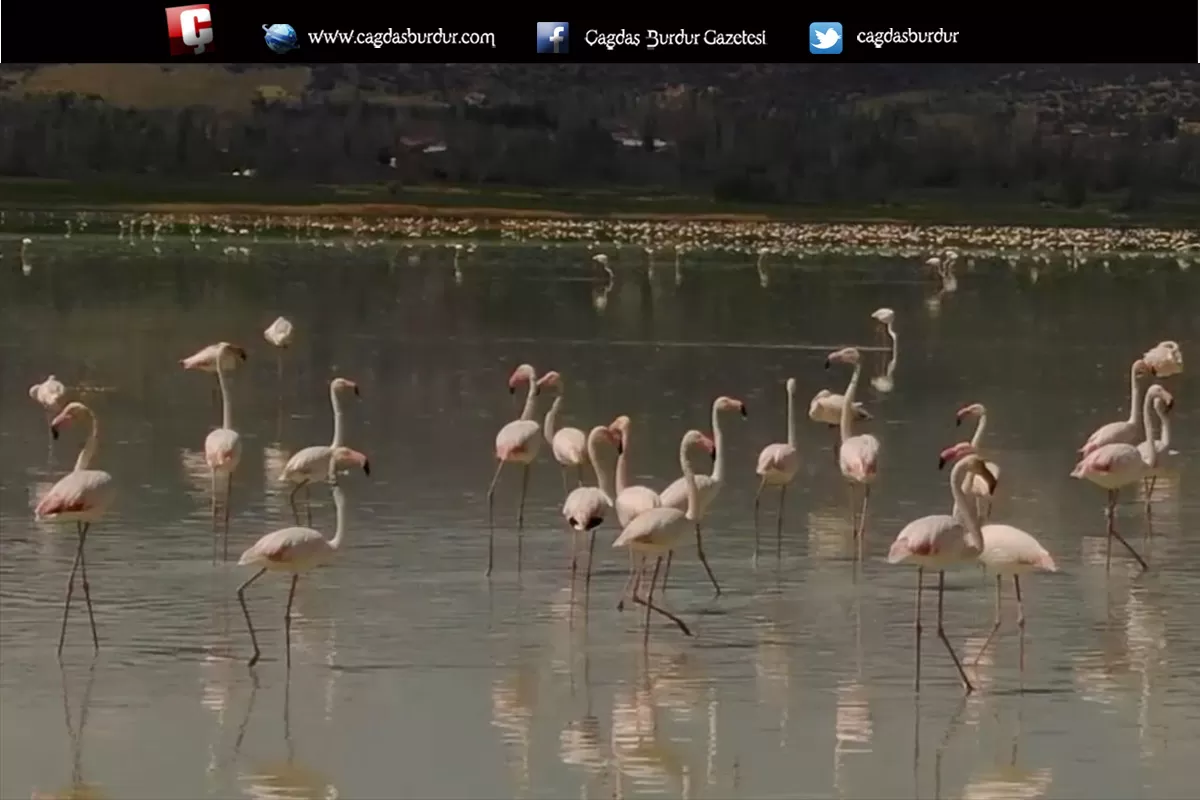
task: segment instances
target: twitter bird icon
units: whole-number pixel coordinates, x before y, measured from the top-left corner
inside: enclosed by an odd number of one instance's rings
[[[841,54],[843,45],[842,24],[837,22],[814,22],[810,24],[809,39],[809,48],[811,54]]]

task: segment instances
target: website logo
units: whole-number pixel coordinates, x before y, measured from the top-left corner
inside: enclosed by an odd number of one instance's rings
[[[809,45],[810,53],[826,55],[841,54],[843,46],[843,31],[842,24],[837,22],[814,22],[810,24],[809,37]]]
[[[537,53],[565,54],[569,53],[569,25],[565,22],[537,22]]]
[[[166,8],[166,13],[170,50],[171,56],[192,55],[199,55],[213,52],[213,36],[211,12],[209,4],[200,4]]]
[[[265,43],[270,50],[277,55],[287,54],[298,47],[298,38],[293,26],[286,24],[277,24],[267,25],[263,25]]]

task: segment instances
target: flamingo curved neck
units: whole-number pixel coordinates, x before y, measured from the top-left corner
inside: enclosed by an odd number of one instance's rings
[[[551,444],[557,429],[557,418],[560,412],[564,399],[563,393],[560,387],[557,395],[544,419],[543,426],[543,434],[546,441]]]
[[[797,433],[795,415],[795,391],[790,389],[787,393],[787,444],[794,448],[797,446]],[[720,457],[720,452],[717,456]]]
[[[854,370],[843,396],[843,403],[839,423],[839,432],[841,443],[853,436],[851,421],[855,396],[861,372],[861,360],[854,364]]]
[[[335,449],[342,446],[343,442],[343,435],[344,421],[341,397],[335,387],[331,383],[330,394],[333,417],[333,433],[330,448]]]
[[[628,471],[629,434],[627,428],[622,435],[622,447],[617,459],[615,470],[615,489],[617,496],[629,486]]]
[[[587,450],[597,482],[597,488],[611,503],[614,497],[607,469],[602,467],[599,456],[599,439],[605,429],[594,429],[589,435],[587,441]]]
[[[695,474],[688,453],[688,443],[685,439],[681,444],[679,453],[681,469],[684,477],[687,501],[685,515],[687,519],[695,521],[699,514],[699,500],[698,491],[695,479]]]
[[[343,489],[335,483],[332,488],[333,499],[335,504],[336,524],[335,533],[332,539],[329,543],[330,547],[335,550],[339,549],[343,542],[346,528],[345,521],[345,499]]]
[[[717,403],[714,402],[711,414],[711,421],[714,443],[716,450],[716,456],[711,473],[711,477],[714,482],[719,482],[723,481],[725,466],[725,451],[721,418]]]
[[[886,331],[891,341],[891,349],[889,361],[886,369],[889,376],[894,372],[896,365],[898,349],[898,337],[893,327],[893,323],[889,322],[887,326]]]
[[[1153,436],[1153,422],[1152,418],[1153,404],[1153,400],[1157,397],[1157,393],[1153,391],[1148,391],[1144,399],[1142,416],[1145,430],[1145,441],[1147,452],[1147,457],[1146,462],[1149,467],[1155,467],[1157,460],[1157,451]]]
[[[1171,446],[1171,430],[1169,416],[1163,409],[1162,406],[1156,403],[1155,409],[1159,422],[1159,434],[1157,447],[1161,447],[1164,451]]]
[[[533,419],[535,413],[537,388],[536,383],[536,375],[529,376],[527,395],[520,420],[525,421],[529,421]]]
[[[216,369],[222,402],[222,428],[227,429],[232,429],[232,413],[229,390],[227,384],[227,380],[223,363],[225,350],[218,351],[216,362]]]
[[[1140,389],[1136,366],[1131,368],[1130,379],[1130,389],[1131,395],[1129,416],[1127,420],[1128,424],[1132,425],[1136,425],[1139,406],[1140,394]]]
[[[970,443],[973,448],[978,448],[980,444],[983,434],[987,426],[987,413],[985,409],[979,416],[978,422]]]
[[[87,470],[98,449],[98,421],[94,413],[89,411],[88,415],[91,423],[89,435],[77,458],[74,469],[76,471]]]
[[[952,514],[963,522],[966,533],[965,539],[967,544],[974,549],[981,550],[984,545],[975,503],[969,502],[962,487],[970,465],[968,460],[964,459],[957,462],[952,469],[950,475],[950,487],[954,504]]]

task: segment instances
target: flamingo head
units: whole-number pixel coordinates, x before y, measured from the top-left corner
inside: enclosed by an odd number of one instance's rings
[[[591,436],[599,437],[602,440],[606,441],[614,447],[618,455],[623,454],[623,436],[621,432],[610,426],[596,426],[590,433]]]
[[[946,448],[939,454],[938,469],[943,469],[947,464],[951,464],[968,455],[974,455],[977,450],[968,442],[962,441]]]
[[[561,390],[562,382],[560,373],[552,370],[541,377],[536,383],[536,389],[539,394],[544,390],[548,388],[553,388],[557,390]]]
[[[73,401],[66,406],[62,410],[52,421],[50,427],[52,438],[59,439],[59,428],[78,418],[90,415],[90,409],[82,403],[77,401]]]
[[[620,415],[611,422],[608,428],[613,432],[621,438],[622,449],[624,448],[629,429],[631,422],[630,417],[626,415]]]
[[[964,420],[977,416],[983,415],[986,411],[985,406],[980,403],[973,403],[960,408],[956,413],[956,426],[961,425]]]
[[[716,446],[714,440],[709,436],[698,430],[693,430],[688,431],[684,436],[683,441],[685,447],[690,447],[695,446],[707,451],[715,462],[716,456]]]
[[[734,411],[740,413],[743,418],[748,416],[746,404],[741,400],[727,396],[720,396],[714,403],[714,410],[719,411]]]
[[[344,446],[342,446],[334,449],[331,453],[331,465],[335,470],[337,466],[354,465],[360,467],[363,471],[365,475],[369,476],[371,471],[368,457],[363,453]]]
[[[1156,403],[1161,402],[1163,407],[1166,412],[1172,411],[1174,404],[1174,399],[1170,392],[1164,387],[1159,384],[1155,384],[1147,390],[1147,397]]]
[[[1136,378],[1143,378],[1149,376],[1155,376],[1156,372],[1154,368],[1143,359],[1136,359],[1131,366],[1131,371]]]
[[[870,316],[880,324],[885,326],[890,325],[894,322],[895,314],[891,308],[883,307],[874,311]]]
[[[357,397],[361,396],[360,390],[357,383],[348,379],[337,377],[331,383],[331,388],[335,391],[350,390]]]
[[[797,383],[795,378],[788,378],[785,385],[785,389],[789,396],[795,393],[797,387]]]
[[[217,358],[223,357],[227,351],[231,353],[242,361],[247,361],[247,351],[240,346],[232,344],[228,342],[219,342],[218,349]]]
[[[508,385],[510,393],[515,393],[517,387],[525,383],[536,380],[536,369],[528,363],[519,365],[512,373],[508,381]]]
[[[834,363],[841,364],[858,365],[860,358],[860,353],[858,349],[853,347],[846,347],[833,352],[828,355],[825,362],[825,368],[829,369]]]

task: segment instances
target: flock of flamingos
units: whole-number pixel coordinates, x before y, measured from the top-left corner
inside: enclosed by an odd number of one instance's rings
[[[571,533],[571,585],[575,582],[582,533],[589,535],[586,583],[590,585],[596,529],[613,515],[622,528],[612,545],[630,552],[630,571],[617,608],[630,601],[645,608],[643,637],[648,639],[652,612],[692,635],[686,623],[661,605],[673,554],[694,535],[697,553],[717,594],[722,590],[704,554],[701,524],[726,479],[721,415],[748,412],[740,399],[721,395],[712,404],[711,434],[695,429],[684,432],[679,445],[680,477],[663,491],[629,484],[630,418],[624,415],[588,431],[556,425],[564,401],[564,380],[556,370],[539,375],[533,365],[521,364],[507,381],[512,393],[524,387],[525,401],[521,417],[503,426],[495,438],[496,469],[488,491],[488,576],[494,567],[494,496],[506,464],[520,468],[521,485],[517,516],[517,557],[520,570],[525,498],[531,469],[545,440],[562,471],[565,499],[561,512]],[[996,618],[980,657],[1000,629],[1002,579],[1012,577],[1020,631],[1025,626],[1020,577],[1030,571],[1057,571],[1054,559],[1030,533],[989,519],[1000,468],[980,453],[988,412],[983,404],[973,403],[957,410],[957,422],[976,421],[973,437],[943,449],[939,456],[939,469],[949,465],[950,513],[926,515],[904,526],[890,546],[887,561],[917,567],[915,687],[919,689],[921,669],[921,607],[925,570],[937,571],[937,634],[956,666],[965,692],[974,689],[942,625],[945,570],[981,564],[996,577]],[[337,475],[350,466],[371,474],[368,456],[343,444],[343,394],[360,392],[355,382],[337,376],[329,384],[334,423],[331,444],[306,447],[290,457],[279,478],[293,486],[289,498],[295,524],[267,534],[243,552],[237,564],[257,569],[237,590],[253,649],[248,665],[255,666],[261,654],[244,590],[269,571],[292,575],[285,614],[285,660],[289,667],[291,609],[299,575],[331,560],[346,540],[345,498]],[[1145,569],[1147,564],[1114,527],[1118,491],[1174,469],[1169,417],[1175,400],[1158,382],[1141,391],[1146,378],[1167,378],[1184,371],[1179,343],[1163,340],[1130,364],[1130,416],[1099,427],[1079,449],[1080,458],[1070,475],[1101,487],[1107,494],[1107,568],[1114,539]],[[52,438],[73,421],[91,425],[73,469],[41,497],[34,510],[37,520],[76,525],[78,544],[64,599],[57,653],[61,656],[76,576],[80,575],[95,650],[99,648],[84,554],[88,528],[103,517],[114,499],[114,480],[108,472],[91,468],[98,449],[97,415],[82,402],[66,402],[67,388],[52,375],[28,392],[48,413]],[[870,489],[878,475],[881,443],[873,434],[855,432],[856,424],[872,418],[856,399],[862,367],[860,349],[846,346],[827,355],[825,367],[847,366],[852,373],[842,395],[823,389],[810,400],[808,418],[837,431],[836,463],[847,484],[857,561],[863,558]],[[183,368],[215,373],[222,403],[221,425],[206,436],[204,455],[211,474],[214,557],[219,536],[227,557],[233,478],[241,457],[241,439],[233,425],[228,383],[247,350],[226,341],[207,346],[180,362]],[[756,472],[760,480],[754,503],[755,559],[759,550],[759,504],[767,488],[777,491],[776,546],[781,547],[784,497],[800,466],[795,407],[796,380],[787,379],[787,441],[766,445],[758,457]],[[330,484],[337,513],[334,535],[329,539],[313,528],[308,491],[317,480]],[[281,316],[264,331],[266,341],[277,348],[289,347],[296,329]],[[893,365],[897,346],[894,311],[883,307],[870,315],[881,333],[889,337]],[[698,475],[691,458],[699,450],[712,457],[712,473]],[[538,397],[552,391],[556,397],[542,421],[537,420]],[[603,462],[617,455],[613,477]],[[583,485],[589,467],[597,485]],[[306,523],[301,525],[300,491]]]

